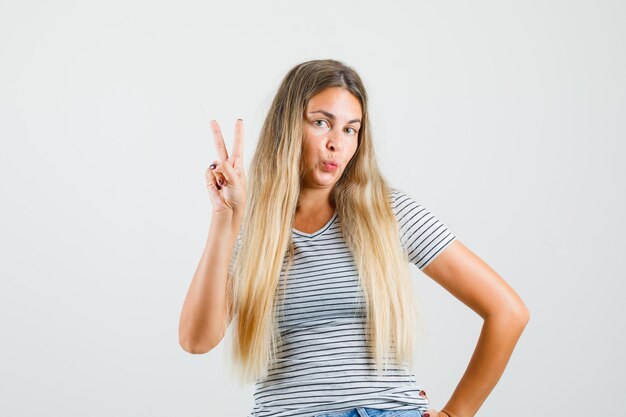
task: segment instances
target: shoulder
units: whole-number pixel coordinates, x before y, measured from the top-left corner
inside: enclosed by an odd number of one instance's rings
[[[397,188],[393,187],[389,187],[388,190],[388,197],[389,201],[392,206],[392,207],[396,205],[399,199],[403,199],[406,195],[403,191]]]
[[[456,239],[455,234],[448,228],[446,224],[410,195],[398,189],[391,189],[390,194],[390,202],[398,223],[400,232],[400,238],[408,254],[409,260],[422,269],[429,265],[438,255]]]
[[[398,217],[403,217],[402,215],[408,212],[412,212],[417,210],[424,209],[413,197],[402,190],[397,188],[390,187],[388,193],[389,198],[389,202],[394,213]]]

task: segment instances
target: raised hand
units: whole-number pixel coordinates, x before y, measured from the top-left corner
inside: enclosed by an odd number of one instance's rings
[[[205,173],[206,183],[213,208],[213,213],[221,212],[222,213],[232,212],[234,214],[242,214],[245,208],[246,196],[246,186],[243,156],[243,119],[237,119],[235,126],[233,149],[231,155],[228,154],[221,131],[217,121],[213,120],[210,121],[211,128],[218,157],[207,169]]]

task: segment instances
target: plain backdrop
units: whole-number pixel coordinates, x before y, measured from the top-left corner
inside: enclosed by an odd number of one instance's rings
[[[245,165],[251,160],[265,114],[282,78],[291,67],[308,59],[335,58],[357,69],[368,89],[376,150],[385,178],[436,214],[466,245],[494,268],[520,294],[532,316],[500,381],[477,413],[479,417],[543,415],[578,416],[620,414],[625,372],[625,233],[626,5],[621,1],[280,1],[230,2],[204,1],[25,1],[0,2],[0,315],[2,334],[0,365],[0,414],[4,416],[190,417],[245,416],[253,409],[253,386],[239,386],[229,373],[223,344],[204,356],[187,354],[178,344],[178,323],[184,298],[206,240],[212,207],[204,183],[204,170],[217,157],[208,122],[218,120],[230,149],[236,117],[245,119]],[[412,265],[412,273],[427,329],[416,375],[436,409],[444,406],[466,368],[481,330],[481,318]]]

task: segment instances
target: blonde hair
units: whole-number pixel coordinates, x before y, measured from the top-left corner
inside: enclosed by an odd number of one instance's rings
[[[241,231],[241,246],[228,279],[229,322],[233,318],[230,352],[241,382],[248,383],[266,377],[270,366],[275,362],[278,331],[276,320],[276,293],[285,256],[288,270],[293,259],[292,229],[300,192],[301,158],[304,113],[310,98],[328,87],[343,87],[361,101],[362,121],[356,152],[331,192],[332,203],[341,221],[341,233],[354,258],[366,303],[366,321],[370,336],[369,341],[378,374],[391,363],[413,363],[417,311],[408,263],[408,256],[400,241],[398,224],[390,204],[390,189],[378,168],[374,152],[368,112],[368,101],[364,85],[355,70],[336,60],[327,59],[307,61],[295,66],[287,73],[277,91],[262,127],[256,149],[249,168],[246,206]]]

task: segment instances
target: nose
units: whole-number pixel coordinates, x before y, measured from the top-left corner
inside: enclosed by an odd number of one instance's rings
[[[332,151],[336,151],[342,148],[341,139],[341,134],[336,135],[338,134],[333,135],[331,132],[328,137],[327,144],[327,148],[331,150]]]

